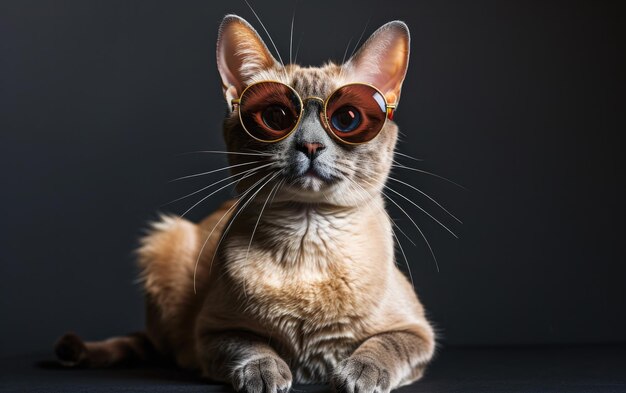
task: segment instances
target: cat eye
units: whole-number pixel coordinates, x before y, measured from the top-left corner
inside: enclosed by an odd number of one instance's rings
[[[331,123],[333,127],[340,132],[349,132],[354,130],[360,125],[361,121],[361,116],[358,110],[351,106],[343,106],[334,112],[331,118]]]
[[[294,123],[294,119],[290,114],[288,109],[281,105],[271,105],[264,109],[262,115],[262,119],[266,126],[275,131],[281,132],[287,129]]]
[[[353,83],[339,87],[324,100],[319,97],[307,97],[303,100],[294,89],[283,83],[275,81],[262,81],[250,85],[241,93],[240,98],[232,100],[233,109],[237,106],[240,121],[245,131],[256,140],[269,143],[277,142],[289,136],[297,127],[301,119],[305,101],[313,99],[323,103],[323,108],[320,114],[322,124],[331,135],[342,143],[354,145],[369,142],[379,134],[388,118],[392,121],[395,104],[388,104],[383,94],[373,86],[361,83]]]

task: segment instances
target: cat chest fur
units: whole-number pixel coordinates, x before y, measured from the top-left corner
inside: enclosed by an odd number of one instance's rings
[[[273,226],[260,230],[258,243],[253,243],[248,252],[249,236],[235,236],[231,238],[225,255],[230,277],[241,293],[242,310],[246,317],[256,321],[260,330],[272,341],[273,345],[290,364],[297,381],[303,382],[324,380],[339,361],[348,356],[365,336],[368,322],[377,305],[373,276],[381,282],[380,271],[376,275],[371,268],[380,264],[381,255],[369,251],[365,243],[361,244],[359,234],[347,233],[342,224],[328,225],[323,221],[309,220],[306,228],[281,226],[287,229],[282,233]],[[270,248],[264,248],[269,242]]]
[[[290,366],[297,381],[306,382],[324,380],[337,363],[349,355],[357,346],[362,333],[359,324],[364,312],[354,305],[355,297],[348,295],[342,285],[335,282],[320,282],[283,287],[278,290],[266,288],[259,293],[249,293],[245,313],[258,321],[268,339]]]
[[[244,310],[246,316],[257,321],[263,333],[290,366],[297,381],[302,383],[325,380],[338,362],[347,357],[358,345],[364,335],[363,322],[368,319],[368,313],[348,279],[335,277],[307,282],[300,279],[283,280],[279,287],[266,282],[262,285],[248,282]]]

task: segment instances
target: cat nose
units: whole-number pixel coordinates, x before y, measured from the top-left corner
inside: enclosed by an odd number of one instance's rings
[[[317,142],[304,142],[296,144],[296,149],[305,154],[310,160],[314,160],[325,148],[324,144]]]

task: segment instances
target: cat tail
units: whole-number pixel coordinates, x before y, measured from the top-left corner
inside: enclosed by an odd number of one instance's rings
[[[55,352],[62,365],[69,367],[78,367],[101,368],[111,367],[125,365],[132,365],[151,362],[158,358],[157,351],[145,332],[140,332],[134,333],[124,336],[119,336],[100,341],[84,341],[74,333],[70,332],[62,336],[57,342],[55,346]]]

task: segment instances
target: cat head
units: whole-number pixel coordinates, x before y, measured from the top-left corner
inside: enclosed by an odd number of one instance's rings
[[[266,45],[252,26],[242,18],[234,15],[227,15],[220,26],[217,47],[217,64],[229,110],[224,122],[224,135],[228,152],[240,153],[228,155],[234,172],[240,174],[241,180],[236,187],[239,192],[257,189],[267,182],[264,193],[275,189],[274,199],[308,203],[326,203],[342,206],[353,206],[380,192],[391,167],[398,131],[396,124],[388,118],[375,138],[365,143],[356,144],[343,142],[340,134],[331,130],[330,123],[334,120],[324,118],[324,100],[340,87],[355,83],[373,86],[391,107],[397,105],[408,64],[410,35],[405,23],[398,21],[389,22],[373,33],[354,55],[343,64],[328,63],[320,67],[303,67],[293,64],[283,65],[273,57]],[[292,88],[293,102],[299,102],[299,118],[292,131],[283,138],[272,142],[262,141],[241,124],[239,100],[246,89],[263,81],[278,81]],[[280,122],[283,112],[275,107],[268,109],[273,103],[266,99],[261,99],[255,108],[250,121],[265,122],[259,126],[267,127],[267,120]],[[367,122],[368,113],[352,107],[359,121]]]

